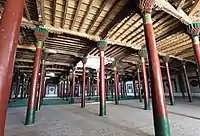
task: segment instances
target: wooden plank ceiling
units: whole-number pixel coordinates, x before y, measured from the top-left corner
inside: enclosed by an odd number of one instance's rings
[[[16,58],[16,63],[15,67],[24,72],[26,71],[31,72],[34,55],[34,45],[36,40],[33,35],[33,28],[38,24],[43,24],[50,32],[49,36],[45,43],[45,48],[56,52],[56,54],[52,54],[47,57],[46,66],[47,64],[47,71],[52,72],[56,72],[61,74],[69,70],[70,66],[74,65],[80,61],[81,57],[88,55],[98,56],[99,52],[96,46],[96,42],[101,39],[105,39],[109,41],[109,46],[105,52],[106,57],[114,58],[118,60],[120,69],[125,70],[134,70],[133,64],[137,63],[140,60],[137,54],[137,50],[145,46],[145,40],[142,19],[136,8],[136,1],[128,0],[39,0],[26,0],[24,11],[24,15],[20,32],[19,41]],[[186,33],[184,25],[177,19],[168,14],[163,11],[156,11],[154,10],[152,14],[153,22],[158,50],[161,55],[171,55],[178,59],[173,59],[174,62],[179,62],[179,59],[185,59],[194,61],[194,57],[191,40]],[[186,14],[191,14],[191,10],[195,8],[196,3],[192,0],[185,0],[185,2],[177,0],[168,0],[176,9],[183,9]],[[5,0],[0,0],[0,13],[2,14],[5,2]]]

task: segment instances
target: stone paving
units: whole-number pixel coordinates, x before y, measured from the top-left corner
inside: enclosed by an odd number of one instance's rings
[[[143,104],[135,100],[130,100],[126,101],[123,101],[117,106],[112,103],[107,104],[107,117],[98,117],[98,104],[87,104],[85,109],[81,109],[79,104],[71,105],[57,105],[43,106],[41,111],[37,112],[36,117],[36,124],[31,126],[24,126],[24,123],[26,108],[21,107],[8,109],[7,122],[6,127],[5,136],[153,136],[154,134],[153,126],[152,111],[147,111],[143,110]],[[200,100],[196,100],[192,103],[188,103],[186,99],[178,99],[175,106],[168,106],[170,125],[172,136],[200,136]]]

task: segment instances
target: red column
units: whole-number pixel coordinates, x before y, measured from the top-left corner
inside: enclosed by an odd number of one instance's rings
[[[168,64],[170,57],[168,56],[164,56],[163,59],[165,63],[167,78],[169,87],[169,91],[170,103],[172,105],[174,105],[174,97],[172,85],[170,73],[169,68],[169,64]]]
[[[48,31],[42,27],[37,27],[34,33],[37,40],[36,52],[35,53],[34,63],[32,75],[30,90],[30,94],[28,102],[28,106],[27,110],[26,117],[25,125],[30,125],[35,123],[35,115],[37,95],[37,87],[39,74],[41,59],[41,55],[44,41],[47,37],[48,35]]]
[[[42,94],[44,88],[43,85],[44,87],[45,73],[45,61],[43,58],[41,66],[40,79],[39,90],[37,100],[37,105],[36,109],[39,110],[40,110],[42,97],[43,92]]]
[[[162,76],[160,66],[160,61],[158,55],[156,44],[153,27],[151,16],[152,8],[154,5],[154,1],[152,0],[138,0],[138,6],[141,11],[143,17],[144,29],[145,36],[146,42],[146,46],[148,54],[149,60],[149,64],[151,76],[151,84],[153,112],[154,122],[155,136],[170,136],[170,130],[168,118],[168,114],[167,112],[165,98],[163,84]]]
[[[141,58],[142,71],[143,75],[143,83],[144,97],[144,109],[146,110],[150,109],[149,94],[148,85],[148,81],[146,69],[146,64],[145,60],[147,51],[146,48],[144,48],[140,50],[139,53],[139,54]]]
[[[117,69],[117,62],[115,61],[113,62],[114,72],[114,82],[115,96],[115,105],[118,105],[119,103],[118,98],[119,90],[118,92],[119,87],[118,86],[118,82]]]
[[[0,52],[0,98],[0,136],[4,136],[5,121],[6,117],[7,107],[9,96],[9,92],[11,85],[12,75],[13,73],[15,53],[17,45],[21,21],[23,13],[24,2],[26,1],[22,0],[7,0],[4,7],[4,11],[1,19],[0,28],[1,32],[0,33],[0,43],[1,47]]]
[[[82,90],[81,103],[81,108],[85,108],[85,94],[86,80],[86,65],[87,59],[88,58],[84,57],[82,59],[83,66],[82,79]]]
[[[200,43],[199,39],[200,27],[200,23],[198,22],[199,23],[194,23],[187,25],[187,31],[191,37],[192,38],[194,51],[196,57],[196,61],[199,68],[200,70]]]
[[[74,103],[74,99],[75,89],[76,88],[75,85],[76,81],[75,83],[76,70],[76,67],[73,67],[72,72],[73,72],[72,75],[72,90],[71,99],[71,103]]]
[[[186,61],[183,61],[182,64],[184,75],[186,86],[187,91],[189,100],[189,102],[192,102],[192,95],[189,82],[187,74],[186,65]]]
[[[105,71],[104,52],[107,47],[107,42],[103,40],[102,40],[98,42],[98,47],[100,51],[100,89],[99,87],[100,91],[99,89],[100,95],[100,104],[99,109],[100,107],[100,114],[98,115],[102,116],[106,116],[106,99],[105,95],[106,97],[105,86]]]

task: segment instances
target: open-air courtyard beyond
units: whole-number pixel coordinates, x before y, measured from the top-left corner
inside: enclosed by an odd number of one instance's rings
[[[36,117],[36,123],[31,126],[24,126],[24,121],[26,113],[26,107],[10,108],[8,110],[6,127],[5,136],[154,136],[153,121],[152,114],[152,110],[143,110],[143,103],[141,103],[137,100],[129,100],[125,101],[121,101],[119,105],[115,105],[111,102],[107,103],[107,117],[102,117],[98,116],[99,104],[86,104],[86,108],[80,108],[80,104],[62,105],[54,105],[42,106],[41,110],[37,112]],[[176,97],[176,105],[172,106],[168,105],[167,109],[168,109],[170,123],[171,133],[172,136],[200,136],[200,110],[198,110],[200,105],[200,100],[194,99],[193,103],[189,103],[187,98],[183,99],[179,98],[178,100]]]

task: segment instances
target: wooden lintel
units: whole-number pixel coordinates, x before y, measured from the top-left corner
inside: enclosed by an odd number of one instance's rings
[[[39,10],[41,11],[41,15],[42,17],[41,16],[42,20],[42,24],[45,25],[46,23],[45,15],[44,6],[44,0],[40,0],[40,4],[39,8],[40,6]],[[40,18],[40,17],[39,16],[39,18]]]
[[[69,67],[73,65],[73,64],[68,63],[56,62],[49,61],[45,61],[45,65],[56,65],[69,66]]]
[[[157,8],[155,9],[159,9],[160,11],[160,9],[173,16],[178,19],[183,23],[185,24],[189,24],[192,23],[192,18],[190,18],[181,8],[179,11],[173,7],[170,3],[165,0],[155,0],[155,4]]]
[[[186,0],[179,0],[179,2],[177,6],[177,11],[180,11],[180,8],[181,10],[184,5]]]
[[[62,28],[64,28],[65,24],[67,11],[68,5],[69,0],[65,0],[64,12],[62,24]]]
[[[73,30],[74,28],[74,27],[78,14],[79,13],[82,2],[82,0],[79,0],[77,8],[75,12],[74,18],[72,22],[71,27],[70,29]]]

